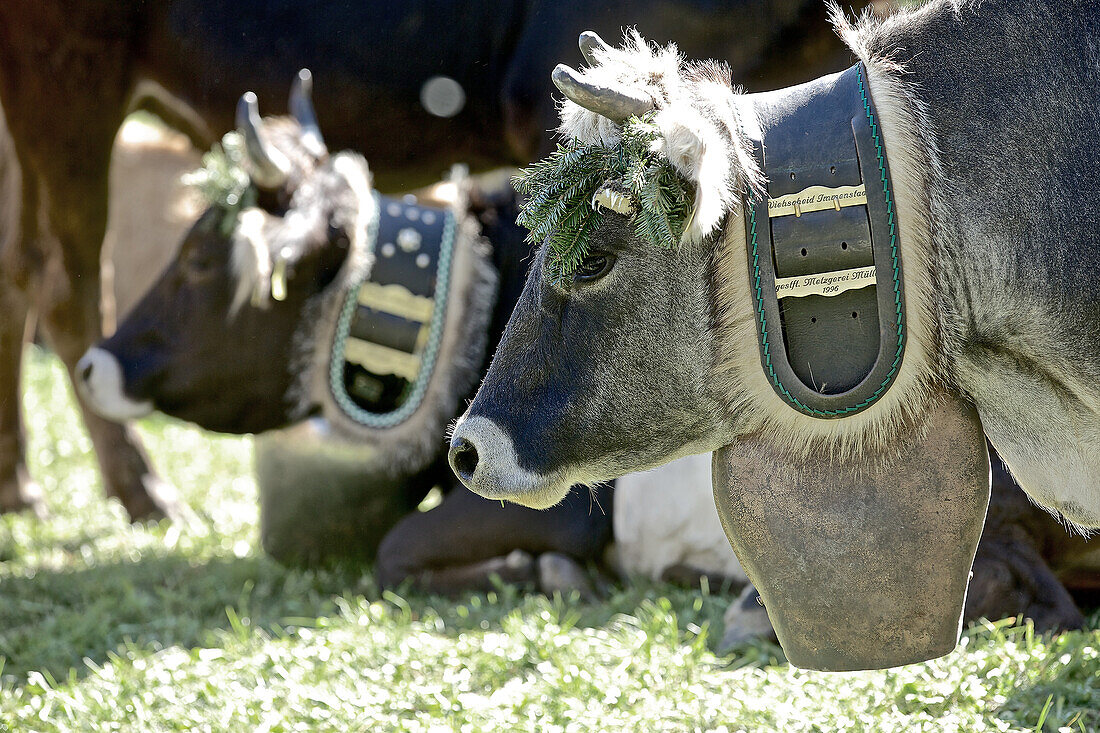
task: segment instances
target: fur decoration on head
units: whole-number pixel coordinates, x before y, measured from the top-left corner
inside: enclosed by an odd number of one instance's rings
[[[714,62],[687,63],[672,43],[662,48],[647,43],[635,30],[628,30],[621,48],[610,47],[589,31],[581,36],[581,47],[590,65],[579,72],[560,66],[555,71],[554,80],[568,97],[561,105],[559,133],[573,144],[608,147],[619,145],[631,121],[612,119],[567,89],[575,86],[588,96],[623,95],[626,106],[641,101],[651,109],[644,116],[656,133],[650,145],[652,152],[668,163],[692,192],[691,213],[679,240],[689,243],[702,241],[717,230],[729,212],[739,209],[740,195],[747,189],[762,190],[763,178],[739,129],[733,104],[734,92],[728,66]]]

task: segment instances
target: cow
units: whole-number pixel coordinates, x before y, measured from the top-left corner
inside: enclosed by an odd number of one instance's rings
[[[568,284],[544,276],[547,249],[542,248],[481,390],[452,435],[451,461],[462,482],[481,494],[533,506],[553,506],[576,483],[603,481],[702,448],[720,448],[746,429],[727,408],[743,401],[751,411],[753,396],[739,393],[736,381],[714,372],[737,368],[724,363],[735,328],[721,321],[736,318],[710,302],[714,297],[736,298],[728,309],[748,301],[744,294],[715,294],[726,282],[710,283],[711,274],[743,250],[722,240],[742,236],[740,198],[756,172],[738,146],[738,130],[723,131],[735,144],[712,145],[689,134],[684,124],[682,165],[698,185],[697,206],[709,195],[706,219],[700,213],[677,250],[647,250],[622,215],[605,217],[594,250]],[[1093,290],[1084,277],[1100,265],[1087,245],[1094,227],[1070,225],[1072,219],[1094,217],[1094,207],[1054,198],[1089,157],[1057,148],[1059,166],[1026,196],[1019,172],[1000,185],[1027,203],[1050,202],[1051,213],[1037,209],[991,229],[978,203],[933,227],[945,261],[938,264],[941,277],[964,276],[985,288],[980,299],[959,282],[946,282],[928,295],[946,323],[939,336],[950,343],[930,344],[927,369],[939,368],[976,402],[995,446],[1033,499],[1081,527],[1100,526],[1100,506],[1090,457],[1092,388],[1084,377],[1100,360],[1093,352]],[[934,160],[947,181],[972,181],[977,192],[982,163],[1005,162],[984,144],[972,153],[978,127],[988,132],[979,104],[995,102],[980,84],[1011,84],[1006,78],[985,79],[986,65],[951,67],[973,81],[972,94],[953,96],[938,68],[962,61],[941,37],[962,48],[984,39],[975,53],[1004,54],[1004,38],[1026,22],[1053,30],[1069,23],[1065,36],[1082,46],[1079,53],[1040,46],[1035,55],[1067,80],[1095,88],[1095,49],[1087,48],[1088,32],[1099,22],[1095,14],[1061,18],[1049,2],[1027,13],[985,5],[934,3],[923,11],[844,31],[855,52],[889,84],[894,72],[878,59],[906,52],[904,86],[887,99],[899,108],[883,119],[903,120],[905,99],[927,119],[926,131],[940,131],[936,140],[905,140],[909,127],[896,131],[898,148],[936,145],[940,153]],[[624,65],[634,59],[643,73],[616,69],[647,94],[670,97],[673,83],[687,89],[678,103],[692,105],[692,87],[713,82],[703,72],[680,66],[674,49],[659,52],[639,43],[605,57]],[[563,131],[567,136],[614,136],[614,112],[592,100],[593,111],[566,104]],[[1022,281],[1008,258],[1025,258],[1018,245],[1039,225],[1065,235],[1051,263],[1033,252],[1020,266],[1042,267],[1043,277]],[[1092,132],[1098,123],[1072,100],[1059,100],[1055,109]],[[645,277],[647,297],[629,307],[616,297],[634,277]],[[1068,328],[1020,330],[1044,316],[1079,327],[1085,337],[1071,339]],[[1080,447],[1062,456],[1053,445],[1078,446],[1063,433],[1068,425],[1081,426]],[[1023,299],[1038,312],[1025,318],[1016,306],[1008,310],[1020,319],[1007,323],[1002,308]],[[1000,142],[1023,151],[1019,130],[999,126]],[[737,94],[727,85],[720,111],[732,116]],[[703,165],[721,173],[716,182],[698,179]],[[1009,396],[991,371],[1024,392]],[[1015,247],[1002,256],[987,250],[1006,240]],[[1045,421],[1042,433],[1018,427],[1037,423],[1035,409]],[[1050,101],[1025,111],[1047,118]],[[929,181],[938,205],[946,205],[934,187],[947,185],[939,178]],[[628,357],[644,337],[646,358]],[[953,103],[972,113],[944,118]],[[1053,310],[1073,296],[1073,314]],[[716,150],[729,158],[717,165],[706,155]],[[1098,197],[1096,187],[1084,185],[1080,197]],[[1074,181],[1089,182],[1095,175],[1083,169]],[[607,400],[579,398],[594,390]],[[706,120],[715,133],[724,121]],[[1065,405],[1052,400],[1064,390]]]
[[[762,86],[835,67],[847,54],[823,29],[818,0],[740,3],[721,8],[706,0],[569,3],[534,0],[470,3],[355,3],[321,7],[221,0],[131,0],[75,6],[58,0],[15,0],[0,4],[0,99],[12,143],[5,164],[17,172],[18,184],[7,187],[5,226],[17,239],[8,245],[0,328],[6,362],[0,376],[0,512],[38,506],[39,491],[26,471],[18,394],[20,342],[31,314],[72,375],[78,358],[101,334],[100,252],[107,220],[109,166],[112,143],[128,110],[150,108],[204,149],[233,126],[232,106],[241,89],[251,86],[269,103],[283,93],[285,80],[307,62],[328,81],[317,97],[330,142],[365,153],[372,162],[379,186],[389,190],[427,182],[458,160],[481,166],[519,162],[546,147],[554,110],[546,93],[545,72],[583,24],[615,29],[624,19],[652,32],[678,34],[691,51],[726,58],[741,73]],[[80,404],[109,494],[118,498],[134,521],[183,511],[169,488],[156,476],[134,433],[124,425],[103,420]],[[797,64],[785,55],[795,47]]]
[[[254,94],[241,99],[238,122],[249,153],[240,163],[256,199],[240,211],[223,202],[210,204],[186,234],[173,261],[109,337],[90,349],[77,365],[77,385],[84,401],[105,418],[125,421],[156,409],[211,430],[230,433],[262,433],[300,423],[325,433],[325,448],[364,456],[371,493],[413,510],[437,484],[445,490],[441,504],[427,512],[410,511],[386,534],[378,548],[377,579],[386,588],[409,580],[430,591],[444,593],[493,588],[494,578],[551,591],[592,590],[579,564],[598,561],[611,533],[612,496],[606,487],[546,513],[489,501],[455,485],[438,432],[457,415],[487,365],[486,342],[495,343],[521,290],[530,249],[515,222],[515,193],[480,189],[461,179],[449,185],[471,196],[470,208],[479,218],[483,237],[470,230],[471,219],[458,218],[447,318],[437,362],[423,404],[406,420],[386,430],[366,431],[364,442],[325,412],[315,385],[332,342],[331,328],[356,277],[384,256],[367,240],[368,218],[378,209],[365,159],[351,152],[328,153],[308,97],[312,78],[303,71],[291,93],[292,117],[259,118]],[[286,555],[283,559],[311,561],[318,558]]]
[[[889,577],[896,609],[942,601],[933,632],[908,635],[893,658],[841,658],[847,641],[800,635],[802,665],[832,669],[886,666],[945,653],[954,647],[966,581],[988,495],[985,434],[1029,497],[1080,529],[1100,526],[1095,376],[1099,371],[1095,232],[1100,224],[1100,188],[1091,141],[1100,135],[1092,101],[1097,97],[1100,12],[1057,0],[1027,4],[942,0],[878,23],[835,21],[861,63],[841,74],[765,95],[741,95],[717,63],[685,64],[673,49],[656,49],[637,38],[615,50],[591,34],[581,37],[587,70],[557,67],[554,81],[566,96],[560,131],[575,144],[530,173],[534,177],[587,159],[616,172],[601,149],[631,150],[624,177],[577,190],[604,214],[568,220],[563,232],[544,209],[529,212],[549,232],[480,390],[451,436],[450,463],[465,485],[484,496],[536,507],[554,506],[576,484],[599,482],[687,454],[718,450],[716,500],[739,555],[776,544],[740,542],[728,523],[750,518],[754,538],[770,537],[765,497],[724,478],[759,473],[775,489],[766,496],[800,498],[797,481],[821,495],[841,476],[868,497],[916,450],[925,468],[894,478],[923,490],[889,495],[911,503],[942,496],[937,511],[963,516],[950,532],[932,533],[935,522],[903,525],[944,543],[944,561],[936,566],[917,542],[890,548],[937,577],[936,594],[911,592],[915,571],[863,574],[866,585]],[[756,203],[771,189],[798,185],[761,174],[760,151],[770,147],[758,119],[777,125],[834,88],[855,89],[864,97],[860,117],[889,156],[892,180],[875,158],[865,158],[896,211],[897,260],[906,263],[905,300],[893,321],[907,323],[889,379],[850,416],[835,421],[790,397],[791,381],[772,380],[762,292],[750,278],[770,265],[750,256]],[[868,654],[880,653],[889,612],[853,616],[869,599],[856,592],[813,629],[841,635],[877,623]],[[830,537],[876,537],[862,561],[883,562],[878,550],[903,535],[886,513],[858,526],[837,523]],[[825,594],[823,585],[788,594],[774,588],[771,599],[782,605]],[[536,202],[547,205],[578,175],[531,190]],[[838,558],[830,587],[841,588],[855,567]],[[807,526],[815,514],[787,512],[782,521]],[[832,509],[864,512],[866,504],[833,504]],[[651,153],[653,178],[637,173]],[[793,197],[786,204],[793,220],[801,214]],[[790,626],[791,635],[807,634],[812,625]],[[844,208],[838,194],[824,204]]]

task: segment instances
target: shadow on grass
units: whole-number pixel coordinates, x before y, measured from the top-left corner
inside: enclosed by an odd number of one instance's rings
[[[229,607],[240,617],[249,618],[252,627],[272,630],[288,618],[321,618],[338,612],[335,597],[342,594],[375,594],[373,578],[360,567],[334,567],[312,570],[288,569],[267,558],[220,557],[204,561],[172,554],[69,571],[39,571],[31,577],[8,578],[0,582],[0,656],[5,657],[3,677],[20,683],[33,669],[59,677],[73,669],[79,678],[89,671],[82,659],[100,663],[129,643],[155,649],[173,645],[192,647],[215,643],[215,631],[230,627]]]
[[[191,647],[220,646],[219,632],[231,630],[236,618],[247,619],[250,628],[275,633],[289,626],[318,626],[341,613],[342,599],[380,601],[399,610],[414,623],[425,617],[437,617],[443,624],[433,624],[437,633],[454,636],[470,631],[499,630],[505,618],[514,613],[553,616],[569,626],[603,627],[622,615],[645,622],[673,616],[675,625],[692,636],[711,628],[707,641],[712,650],[720,638],[722,616],[732,597],[658,583],[610,587],[600,601],[582,602],[575,596],[549,598],[505,585],[488,594],[472,594],[455,599],[426,595],[401,588],[398,593],[379,593],[369,566],[351,563],[306,569],[283,566],[266,557],[219,557],[201,561],[177,553],[68,571],[39,571],[33,576],[0,580],[0,657],[5,657],[2,674],[6,682],[22,685],[33,670],[61,679],[73,673],[79,680],[89,672],[85,657],[98,665],[109,660],[111,653],[123,653],[128,645],[155,650],[171,646]]]

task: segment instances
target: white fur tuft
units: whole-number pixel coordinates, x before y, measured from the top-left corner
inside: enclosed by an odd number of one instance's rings
[[[232,238],[231,264],[236,286],[228,317],[233,318],[247,301],[259,305],[267,302],[269,293],[272,268],[272,259],[268,242],[264,234],[267,216],[262,209],[253,207],[245,210],[239,214]]]

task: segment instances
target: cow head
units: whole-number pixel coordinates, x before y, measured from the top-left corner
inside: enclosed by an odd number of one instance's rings
[[[560,132],[576,146],[615,147],[638,123],[646,126],[650,150],[671,166],[687,201],[687,214],[667,247],[655,247],[639,227],[642,203],[628,180],[609,181],[591,201],[600,214],[582,226],[544,226],[548,239],[539,254],[480,391],[452,435],[450,458],[455,472],[475,492],[540,508],[560,502],[572,484],[597,482],[657,465],[679,456],[713,450],[728,442],[738,429],[738,406],[719,377],[721,320],[713,277],[725,219],[739,214],[741,193],[760,178],[738,129],[728,70],[716,64],[684,64],[674,47],[656,51],[634,34],[623,49],[609,48],[593,34],[585,34],[580,45],[591,66],[583,74],[559,65],[553,81],[565,95]],[[569,241],[582,239],[584,246],[569,248]]]
[[[891,388],[874,406],[840,421],[821,420],[792,409],[777,395],[760,363],[759,336],[747,264],[745,198],[764,195],[764,182],[747,133],[760,131],[755,103],[734,90],[726,67],[712,62],[686,63],[673,46],[655,49],[632,32],[622,48],[612,48],[588,32],[580,40],[588,66],[581,72],[557,66],[552,79],[564,94],[559,131],[567,145],[520,176],[520,187],[529,196],[522,219],[543,244],[479,393],[453,432],[449,460],[468,487],[484,495],[542,507],[561,500],[572,484],[596,482],[659,465],[679,456],[714,450],[748,434],[761,434],[792,458],[845,457],[883,451],[894,435],[927,412],[935,371],[936,322],[924,249],[906,249],[908,349]],[[917,233],[925,215],[910,207],[902,224],[908,242],[924,242]],[[914,181],[920,176],[915,163],[907,163]],[[895,170],[909,159],[895,153]]]
[[[207,161],[203,185],[214,188],[212,203],[186,235],[173,262],[112,336],[88,351],[77,368],[81,393],[94,410],[112,419],[129,419],[156,409],[220,432],[256,432],[285,425],[303,409],[294,391],[303,323],[316,316],[318,299],[346,272],[352,259],[366,256],[359,248],[374,205],[367,165],[361,157],[347,153],[328,155],[309,101],[309,75],[304,70],[294,85],[289,103],[293,117],[260,119],[254,94],[243,95],[238,107],[238,131],[225,137],[223,154]]]

